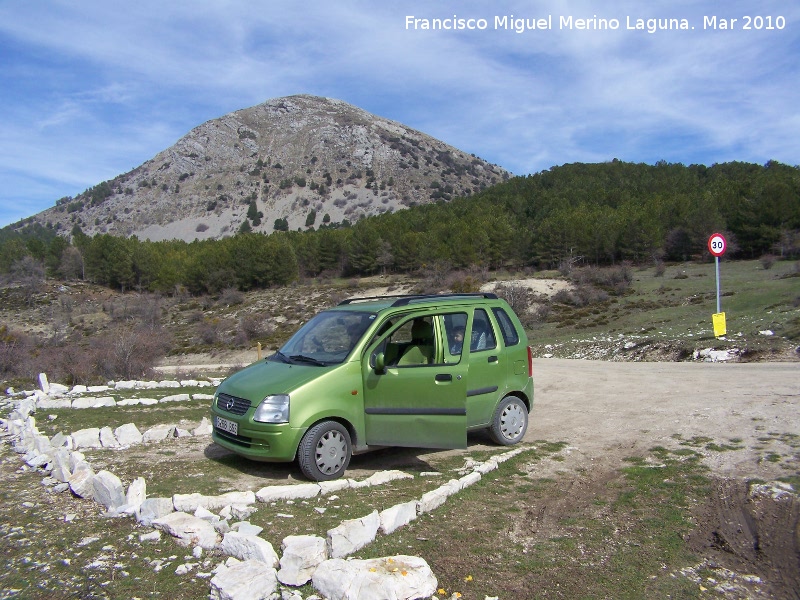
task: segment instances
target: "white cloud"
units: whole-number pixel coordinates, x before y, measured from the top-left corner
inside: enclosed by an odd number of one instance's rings
[[[566,162],[608,160],[706,162],[736,160],[798,162],[798,34],[790,24],[800,22],[800,6],[743,0],[726,3],[662,0],[607,2],[585,0],[489,3],[476,1],[406,2],[399,6],[358,1],[263,4],[241,1],[203,3],[142,1],[121,5],[96,1],[0,4],[0,52],[8,66],[0,74],[4,94],[0,99],[0,226],[12,220],[5,208],[27,198],[31,214],[51,205],[57,197],[77,192],[140,164],[204,121],[284,94],[309,93],[336,97],[421,130],[523,175]],[[789,25],[782,30],[703,32],[703,14],[741,17],[754,12],[784,16]],[[404,26],[406,14],[429,18],[486,17],[489,31],[408,31]],[[494,14],[553,19],[555,31],[494,31]],[[620,19],[618,31],[558,31],[559,15]],[[648,32],[624,30],[628,18],[685,18],[696,30]]]

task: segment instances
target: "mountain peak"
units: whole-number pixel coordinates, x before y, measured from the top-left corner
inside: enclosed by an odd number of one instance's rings
[[[62,199],[57,205],[33,218],[68,233],[77,223],[86,234],[105,233],[151,240],[220,238],[237,233],[246,221],[245,228],[270,234],[275,228],[293,230],[354,221],[364,217],[471,194],[508,178],[508,172],[402,124],[374,115],[340,100],[302,94],[272,99],[255,106],[239,110],[199,125],[171,146],[135,169],[92,188],[74,198]]]

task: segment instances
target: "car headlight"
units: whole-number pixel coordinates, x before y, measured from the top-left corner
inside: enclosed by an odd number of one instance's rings
[[[253,416],[253,420],[257,422],[268,423],[287,423],[289,420],[289,413],[290,397],[287,395],[271,395],[264,398],[257,408]]]

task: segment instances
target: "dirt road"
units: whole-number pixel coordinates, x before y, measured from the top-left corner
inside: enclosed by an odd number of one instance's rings
[[[565,535],[560,523],[581,514],[592,515],[592,502],[629,456],[646,456],[654,445],[672,449],[687,445],[704,456],[712,492],[705,502],[692,508],[693,530],[685,540],[702,562],[681,572],[702,585],[701,571],[713,572],[715,598],[800,598],[800,503],[795,495],[775,495],[776,487],[766,486],[766,495],[754,494],[747,481],[775,481],[780,477],[798,479],[800,472],[800,363],[627,363],[549,359],[534,361],[535,403],[526,440],[564,441],[570,444],[562,462],[544,462],[532,467],[531,476],[555,478],[557,491],[547,504],[550,520],[521,526],[518,537],[536,540],[544,536]]]
[[[534,361],[535,403],[526,440],[564,440],[588,460],[601,461],[605,455],[628,456],[645,451],[656,445],[674,446],[678,438],[708,437],[719,443],[737,440],[742,449],[735,452],[715,453],[711,467],[719,475],[766,479],[788,474],[785,462],[765,460],[760,438],[773,434],[792,437],[800,435],[800,363],[638,363],[542,359]],[[796,456],[794,474],[800,472]]]

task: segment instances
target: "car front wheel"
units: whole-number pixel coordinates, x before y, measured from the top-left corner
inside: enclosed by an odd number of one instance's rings
[[[351,440],[349,433],[345,427],[336,421],[323,421],[310,428],[302,438],[298,450],[298,463],[304,475],[312,481],[327,481],[341,477],[344,473],[348,466],[352,455]]]
[[[519,398],[515,396],[508,396],[501,401],[496,408],[492,423],[489,429],[490,436],[494,442],[503,445],[511,445],[521,441],[527,429],[528,423],[528,411],[524,402]]]

